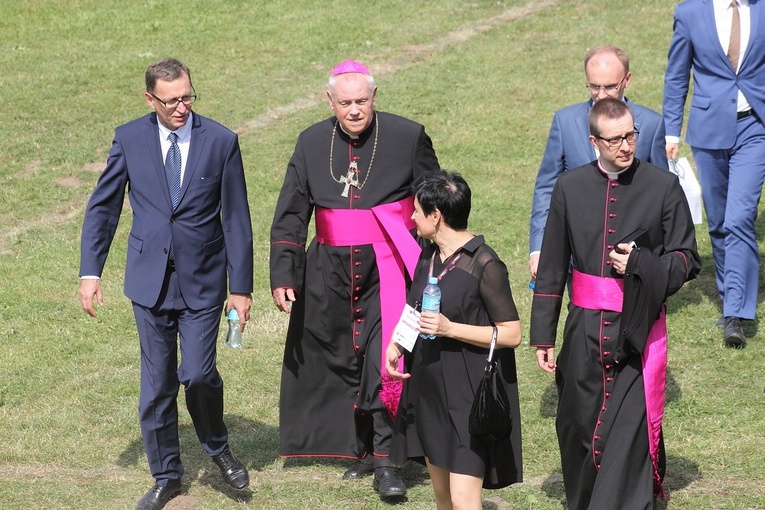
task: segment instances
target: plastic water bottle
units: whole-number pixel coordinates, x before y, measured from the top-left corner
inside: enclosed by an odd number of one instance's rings
[[[227,316],[229,326],[225,346],[232,348],[242,348],[242,333],[240,329],[240,320],[236,308],[231,308]]]
[[[438,283],[438,278],[434,277],[430,277],[427,285],[424,290],[422,300],[422,312],[426,311],[439,312],[440,310],[441,292]],[[429,335],[421,334],[420,337],[428,339],[435,339],[436,335]]]

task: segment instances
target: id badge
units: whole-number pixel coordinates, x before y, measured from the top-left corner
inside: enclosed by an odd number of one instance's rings
[[[414,308],[406,304],[401,316],[393,332],[392,340],[411,353],[419,334],[419,323],[420,313]]]

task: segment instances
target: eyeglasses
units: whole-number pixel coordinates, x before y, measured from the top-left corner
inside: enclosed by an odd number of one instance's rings
[[[154,94],[150,91],[149,93],[152,97],[164,105],[167,110],[175,110],[181,102],[187,107],[191,106],[196,100],[197,96],[193,87],[192,88],[193,94],[177,98],[170,99],[165,101],[159,98]]]
[[[627,133],[623,136],[619,136],[611,138],[604,138],[598,135],[593,135],[598,139],[604,141],[608,144],[609,148],[613,150],[620,147],[625,140],[629,145],[634,145],[638,139],[639,131],[637,128],[632,131]]]
[[[586,83],[586,87],[590,90],[592,94],[598,94],[602,90],[608,95],[617,92],[620,88],[627,76],[626,74],[618,83],[610,85],[604,85],[604,86]]]

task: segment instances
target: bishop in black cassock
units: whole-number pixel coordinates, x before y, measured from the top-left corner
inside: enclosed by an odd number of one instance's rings
[[[420,251],[406,225],[411,213],[411,182],[421,172],[439,167],[432,143],[421,124],[387,113],[372,110],[373,98],[357,107],[369,111],[368,125],[359,134],[347,133],[342,112],[345,103],[334,101],[335,116],[315,124],[300,134],[288,167],[272,223],[270,268],[271,289],[292,289],[294,293],[283,363],[280,402],[280,453],[286,457],[320,456],[360,459],[368,455],[383,461],[387,459],[393,421],[380,399],[383,341],[380,293],[381,282],[375,245],[363,240],[369,228],[356,217],[384,204],[403,207],[397,224]],[[316,212],[317,235],[306,248],[309,224]],[[404,300],[407,276],[396,283]],[[326,218],[330,220],[331,228],[325,226]]]

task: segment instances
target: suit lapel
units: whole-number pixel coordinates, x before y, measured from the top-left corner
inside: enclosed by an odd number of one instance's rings
[[[581,104],[578,114],[577,124],[579,131],[578,136],[586,142],[586,154],[588,162],[596,159],[595,150],[589,140],[589,112],[594,102],[590,100]]]
[[[743,57],[739,65],[739,75],[747,63],[748,57],[754,45],[753,42],[757,37],[761,35],[760,26],[761,28],[761,22],[762,10],[760,6],[760,2],[756,1],[755,2],[749,1],[750,21],[750,30],[748,43]]]
[[[720,41],[714,16],[714,6],[711,0],[705,0],[702,2],[701,15],[705,29],[704,31],[709,38],[709,43],[723,63],[732,73],[733,69],[727,56],[727,48],[723,48]]]
[[[152,112],[147,118],[145,134],[149,154],[154,167],[156,176],[167,202],[169,208],[172,212],[172,201],[170,194],[166,176],[164,162],[162,158],[162,151],[160,145],[156,114]]]
[[[637,149],[644,146],[646,147],[646,154],[650,154],[651,150],[650,150],[653,140],[645,136],[639,136],[637,141],[636,148],[636,155],[639,151]],[[635,128],[640,132],[641,130],[642,111],[635,108],[631,108],[632,115]],[[630,104],[625,97],[625,101],[628,105]],[[649,133],[645,133],[646,135]]]
[[[197,114],[193,114],[192,118],[193,120],[188,157],[185,169],[184,176],[181,188],[181,194],[179,202],[180,206],[191,182],[192,182],[195,171],[201,157],[207,137],[206,131],[202,124],[202,118]]]

